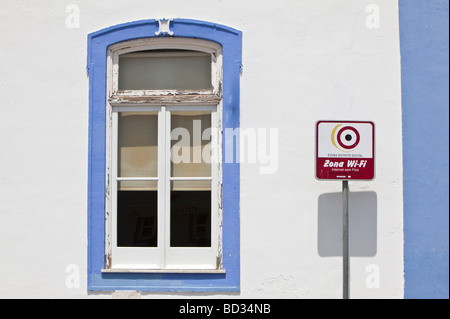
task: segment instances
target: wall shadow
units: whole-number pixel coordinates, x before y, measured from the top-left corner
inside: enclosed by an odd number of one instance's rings
[[[377,197],[376,192],[349,192],[349,252],[350,256],[363,257],[368,257],[375,256],[377,251]],[[322,257],[342,256],[342,216],[343,212],[342,205],[342,193],[326,193],[319,196],[318,203],[318,254]]]

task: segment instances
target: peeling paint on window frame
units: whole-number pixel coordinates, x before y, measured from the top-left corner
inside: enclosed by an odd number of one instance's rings
[[[105,205],[106,209],[105,220],[105,258],[106,262],[104,271],[127,272],[136,270],[136,266],[132,267],[116,267],[118,258],[114,254],[116,248],[112,240],[114,232],[114,202],[116,190],[114,186],[115,178],[110,177],[114,169],[114,153],[111,143],[115,143],[112,131],[117,126],[113,124],[113,110],[128,111],[135,111],[144,110],[146,106],[154,106],[159,115],[165,117],[166,111],[187,110],[198,110],[198,106],[215,106],[213,119],[214,127],[219,133],[216,148],[222,150],[222,136],[220,128],[222,110],[221,95],[220,91],[222,80],[222,47],[217,43],[199,39],[166,37],[164,38],[147,38],[127,41],[114,44],[108,48],[107,63],[107,95],[106,108],[108,127],[106,134],[106,177],[105,181],[107,192]],[[166,49],[188,50],[207,53],[211,55],[211,90],[133,90],[119,91],[119,59],[121,55],[140,51],[159,50]],[[211,253],[215,256],[216,271],[223,272],[222,266],[222,247],[221,242],[222,234],[222,216],[220,192],[218,191],[222,186],[220,166],[215,164],[212,171],[212,239]],[[160,231],[162,247],[158,245],[157,254],[160,258],[153,259],[155,266],[147,269],[139,269],[139,272],[155,272],[156,264],[162,266],[158,271],[169,273],[187,271],[191,273],[196,271],[203,272],[206,265],[199,269],[183,265],[180,270],[172,267],[166,268],[168,260],[166,256],[168,247],[164,247],[166,227]],[[158,129],[162,134],[166,134],[165,124],[166,120],[164,118],[161,123],[164,127]],[[166,188],[167,181],[161,181],[162,192],[170,191]],[[170,177],[164,177],[164,167],[158,175],[160,179],[165,179]],[[194,249],[189,259],[192,260],[198,250]],[[160,151],[165,153],[167,150],[163,144]],[[127,248],[119,248],[124,251]],[[161,216],[163,221],[166,217]],[[164,215],[168,214],[167,210]]]

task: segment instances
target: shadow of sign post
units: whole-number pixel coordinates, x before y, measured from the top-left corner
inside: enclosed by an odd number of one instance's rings
[[[377,196],[375,192],[370,191],[366,192],[349,192],[349,255],[352,257],[372,257],[376,255],[377,251]],[[342,208],[342,193],[325,193],[319,196],[318,203],[318,234],[317,247],[319,256],[324,257],[341,257],[343,253],[342,230],[343,219]]]

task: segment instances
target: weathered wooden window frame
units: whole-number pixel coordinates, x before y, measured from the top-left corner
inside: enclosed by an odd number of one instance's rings
[[[221,171],[222,189],[221,203],[222,217],[222,262],[221,269],[227,271],[210,273],[210,270],[199,270],[168,273],[163,269],[162,273],[135,270],[131,272],[125,271],[119,273],[102,271],[107,263],[107,253],[105,235],[106,194],[109,190],[105,186],[106,177],[108,116],[107,111],[107,103],[121,105],[116,107],[130,110],[132,105],[149,108],[163,104],[167,107],[182,107],[175,104],[183,103],[187,106],[205,107],[220,104],[221,130],[239,128],[239,115],[240,75],[242,64],[242,32],[223,25],[191,19],[169,19],[163,23],[158,19],[148,19],[116,25],[88,34],[88,47],[87,68],[89,79],[89,134],[87,208],[88,215],[87,278],[87,289],[91,291],[126,290],[151,291],[196,291],[201,292],[240,291],[240,228],[239,207],[240,185],[239,162],[225,163],[226,152],[236,154],[239,149],[239,141],[226,141],[224,136],[221,141],[223,148]],[[157,92],[114,92],[109,97],[107,80],[108,60],[107,55],[108,49],[114,45],[132,40],[147,40],[153,38],[164,41],[168,38],[204,40],[217,43],[222,49],[223,61],[222,83],[209,92]]]
[[[221,240],[222,213],[221,208],[221,178],[222,174],[219,161],[221,155],[222,143],[220,122],[221,124],[222,48],[216,43],[200,39],[182,38],[149,38],[126,41],[109,46],[107,60],[107,84],[106,119],[108,129],[106,133],[106,175],[105,184],[106,191],[105,238],[105,267],[102,272],[172,272],[226,272],[222,267]],[[168,215],[170,182],[182,178],[171,177],[168,169],[170,157],[170,111],[210,111],[212,115],[212,129],[218,133],[211,142],[218,157],[213,162],[211,179],[212,207],[211,213],[212,227],[211,237],[212,241],[211,248],[178,248],[168,247],[170,229]],[[159,166],[158,177],[149,179],[158,182],[158,201],[161,205],[158,210],[159,238],[157,248],[134,248],[116,247],[116,224],[117,182],[125,179],[117,177],[117,151],[114,146],[117,142],[117,112],[158,112],[159,121],[159,163],[165,163]],[[199,51],[211,55],[211,90],[119,90],[119,59],[121,55],[134,52],[167,49]],[[127,255],[130,260],[149,260],[153,262],[144,268],[123,261]],[[152,254],[154,258],[147,258]]]
[[[163,38],[153,38],[132,40],[116,44],[111,47],[108,53],[108,62],[111,66],[112,85],[108,100],[109,103],[117,106],[122,105],[215,105],[220,103],[222,96],[222,50],[221,46],[213,42],[200,39],[168,37]],[[177,49],[198,51],[210,54],[212,58],[211,73],[212,90],[197,90],[119,90],[118,77],[118,59],[120,55],[137,51],[154,50],[159,49]]]

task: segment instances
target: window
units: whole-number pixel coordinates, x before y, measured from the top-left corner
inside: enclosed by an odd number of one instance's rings
[[[242,37],[240,32],[228,27],[196,20],[175,19],[165,22],[162,32],[160,20],[144,20],[111,27],[89,34],[88,41],[89,110],[88,261],[88,289],[94,291],[128,289],[143,291],[238,291],[240,279],[239,228],[239,163],[224,163],[225,153],[239,149],[238,141],[231,141],[232,147],[227,146],[222,133],[225,128],[239,128],[239,89]]]
[[[220,115],[222,55],[220,46],[213,42],[203,40],[182,38],[154,38],[128,41],[111,46],[108,51],[108,90],[107,113],[109,117],[107,143],[106,187],[110,196],[106,198],[107,218],[106,238],[107,264],[104,271],[137,270],[221,270],[220,242],[221,234],[221,216],[219,192],[221,185],[219,166],[220,132],[218,126]]]

